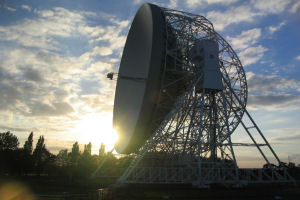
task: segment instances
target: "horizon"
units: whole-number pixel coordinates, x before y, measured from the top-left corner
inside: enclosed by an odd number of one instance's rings
[[[60,2],[46,1],[8,1],[0,4],[1,15],[0,28],[0,89],[0,132],[10,131],[18,137],[22,147],[30,132],[34,132],[35,143],[40,135],[44,136],[47,149],[54,153],[61,149],[70,149],[75,141],[82,145],[91,142],[93,154],[98,151],[102,142],[107,145],[107,151],[112,148],[116,137],[112,129],[112,114],[116,81],[110,81],[105,77],[108,72],[117,72],[128,31],[136,11],[146,1],[140,0],[114,1],[64,1]],[[152,0],[148,2],[164,7],[202,15],[213,23],[216,31],[231,45],[238,55],[244,67],[248,85],[248,101],[247,108],[282,161],[300,163],[300,125],[298,121],[300,117],[300,48],[299,43],[300,1],[292,0],[259,1],[253,0],[245,2],[240,0],[221,1],[195,0],[180,1],[176,0]],[[234,146],[239,166],[257,166],[258,152],[254,154],[248,150],[239,150]],[[240,127],[233,134],[232,140],[236,142],[247,142]]]

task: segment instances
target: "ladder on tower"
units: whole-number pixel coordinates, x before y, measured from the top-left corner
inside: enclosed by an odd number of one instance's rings
[[[271,171],[272,176],[270,177],[270,181],[284,182],[288,182],[294,184],[296,184],[295,180],[290,175],[287,171],[287,169],[283,162],[281,162],[279,158],[267,140],[258,126],[254,120],[251,116],[246,108],[244,108],[244,114],[243,119],[239,116],[235,110],[234,111],[235,116],[239,119],[242,126],[264,159],[266,161],[268,170]],[[270,151],[278,163],[278,166],[273,165],[268,158],[262,149],[261,146],[267,146]],[[252,132],[255,131],[259,134],[264,143],[260,144],[257,141],[253,136]],[[235,92],[231,87],[229,87],[234,97],[237,101],[238,103],[242,105],[242,103]],[[263,176],[257,176],[257,180],[253,181],[256,182],[260,182],[262,177]],[[245,121],[245,116],[250,122],[250,124],[246,124]],[[226,84],[229,84],[224,77],[223,79]],[[236,105],[234,101],[232,102]],[[268,176],[266,173],[264,175]],[[252,181],[247,180],[250,182]]]

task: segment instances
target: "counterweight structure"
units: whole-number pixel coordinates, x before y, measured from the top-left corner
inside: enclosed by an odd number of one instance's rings
[[[162,29],[164,45],[163,54],[160,70],[160,86],[151,120],[152,134],[141,147],[138,147],[135,153],[135,158],[118,181],[119,184],[130,183],[163,184],[192,184],[198,187],[207,187],[211,184],[217,183],[237,186],[251,182],[294,182],[289,175],[276,154],[246,109],[248,91],[246,77],[241,62],[231,47],[214,29],[212,23],[202,16],[174,10],[158,7],[164,20]],[[239,169],[233,148],[234,145],[243,146],[254,146],[268,165],[266,169],[253,170]],[[253,143],[249,144],[241,143],[232,143],[231,136],[240,123]],[[253,136],[253,130],[261,137],[263,142],[259,143]],[[274,159],[278,162],[278,166],[271,165],[270,159]],[[263,146],[272,153],[267,155],[264,151]],[[244,122],[246,117],[248,122]]]

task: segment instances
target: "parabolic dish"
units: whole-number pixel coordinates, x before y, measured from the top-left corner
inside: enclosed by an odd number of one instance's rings
[[[151,4],[144,4],[138,11],[134,19],[129,32],[123,53],[120,66],[116,90],[114,106],[113,126],[119,134],[119,139],[115,146],[116,151],[120,153],[131,153],[137,151],[153,133],[166,123],[172,124],[172,122],[167,120],[168,115],[176,106],[181,101],[187,102],[185,112],[188,113],[194,104],[189,105],[189,99],[201,99],[203,95],[205,102],[210,102],[210,92],[214,92],[214,97],[219,107],[217,123],[221,134],[227,129],[226,124],[229,124],[229,132],[233,132],[237,127],[244,113],[244,109],[247,102],[247,83],[244,71],[238,57],[231,47],[219,34],[215,32],[212,23],[202,16],[159,7]],[[218,55],[211,54],[210,58],[217,58],[216,67],[222,74],[222,82],[219,89],[208,87],[206,91],[198,90],[189,97],[186,101],[181,99],[188,90],[193,87],[194,82],[199,79],[205,80],[204,68],[202,60],[200,68],[192,61],[191,54],[197,41],[201,42],[216,44]],[[208,112],[204,112],[204,116],[206,124],[211,124],[210,119],[211,114]],[[172,126],[170,130],[165,130],[169,133],[173,131],[177,132],[182,127]],[[220,103],[224,101],[224,97],[228,105],[225,110]],[[184,127],[189,127],[188,122],[185,117],[176,120],[185,120]],[[238,102],[232,97],[232,89],[237,94]],[[224,135],[220,134],[221,138],[226,139]]]
[[[150,123],[153,116],[160,88],[161,71],[164,49],[163,33],[164,23],[164,19],[160,7],[150,4],[144,4],[138,11],[134,19],[128,34],[120,65],[114,103],[113,118],[113,125],[119,135],[119,139],[115,145],[115,148],[118,153],[132,153],[144,143],[151,133],[152,128]]]

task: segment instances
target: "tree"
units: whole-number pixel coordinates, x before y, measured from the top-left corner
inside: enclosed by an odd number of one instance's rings
[[[105,154],[105,144],[103,143],[102,142],[99,150],[99,157],[103,157]]]
[[[0,162],[1,160],[0,167],[0,172],[3,173],[15,174],[20,172],[20,167],[19,162],[22,157],[18,148],[19,142],[17,137],[8,131],[6,132],[0,133]]]
[[[57,165],[61,167],[64,167],[68,165],[68,150],[66,149],[62,149],[62,151],[61,149],[57,155],[56,160]]]
[[[63,149],[61,150],[60,150],[56,157],[55,163],[56,171],[55,169],[55,174],[61,176],[71,176],[69,175],[73,172],[70,171],[69,158],[68,151],[67,149]]]
[[[78,160],[80,156],[79,145],[77,141],[73,144],[72,148],[72,152],[71,150],[70,157],[71,165],[76,165],[78,164]]]
[[[44,137],[42,136],[40,136],[37,143],[35,148],[33,152],[33,156],[36,158],[40,158],[42,153],[46,150],[44,142]]]
[[[83,177],[89,177],[94,167],[93,162],[93,158],[91,154],[91,151],[92,145],[90,141],[87,145],[84,145],[84,149],[83,153],[80,157],[78,164],[78,175],[82,176]]]
[[[83,155],[91,155],[91,151],[92,145],[90,141],[87,145],[84,145],[84,148]]]
[[[52,157],[50,152],[46,149],[46,147],[44,143],[44,137],[42,136],[40,136],[37,143],[35,148],[33,152],[34,166],[35,164],[36,172],[39,174],[43,171],[45,167],[49,162]]]
[[[9,131],[2,133],[0,133],[0,151],[11,150],[17,150],[19,143],[18,138]]]
[[[33,170],[34,162],[32,154],[33,148],[33,132],[31,132],[28,137],[27,142],[26,140],[22,150],[22,157],[20,161],[21,162],[20,165],[22,166],[22,170],[24,174],[28,174],[29,173]]]
[[[32,131],[28,137],[27,141],[25,141],[25,143],[23,147],[24,151],[27,153],[32,154],[33,148],[33,133]]]

